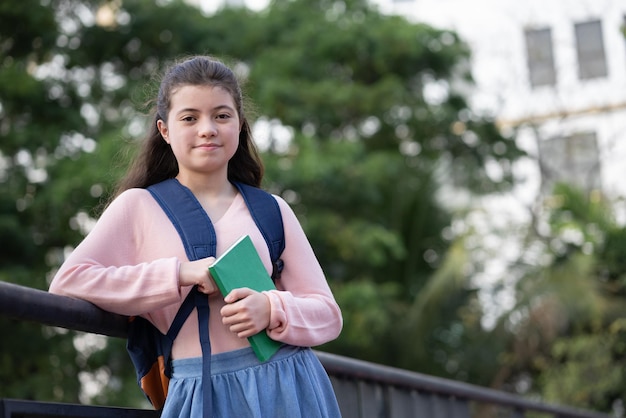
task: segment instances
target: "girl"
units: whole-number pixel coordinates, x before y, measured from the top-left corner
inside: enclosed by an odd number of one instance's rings
[[[214,257],[189,262],[177,230],[145,187],[174,177],[190,190],[212,220],[217,238],[217,257],[243,234],[249,234],[268,271],[271,267],[268,248],[233,181],[260,187],[263,171],[244,112],[242,94],[235,75],[226,65],[212,58],[199,56],[175,64],[164,74],[155,104],[154,119],[143,148],[120,185],[117,193],[92,230],[61,266],[50,286],[50,292],[88,300],[105,310],[125,315],[140,315],[148,319],[163,333],[167,331],[182,301],[194,286],[207,296],[210,308],[209,333],[212,351],[211,368],[213,417],[339,417],[340,413],[329,379],[310,347],[336,339],[342,328],[341,313],[313,251],[294,213],[285,201],[275,195],[283,218],[286,245],[282,257],[284,267],[276,290],[261,293],[242,287],[222,298],[208,271]],[[197,315],[191,314],[185,322],[172,347],[172,377],[162,417],[200,417],[202,408],[201,372],[202,368]],[[268,362],[259,363],[246,338],[262,331],[284,345]]]

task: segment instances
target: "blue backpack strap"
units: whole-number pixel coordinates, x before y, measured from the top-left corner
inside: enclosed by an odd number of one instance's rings
[[[170,179],[147,188],[163,209],[172,222],[183,241],[188,258],[194,260],[216,255],[216,236],[210,219],[191,191],[174,179]],[[284,231],[282,216],[278,203],[271,194],[261,189],[242,183],[234,183],[240,192],[255,222],[266,242],[276,274],[282,270],[282,263],[280,257],[285,248]]]
[[[148,187],[149,191],[162,208],[175,227],[183,242],[187,256],[191,261],[216,255],[216,236],[211,220],[191,191],[174,179],[170,179]],[[209,314],[208,295],[200,293],[195,285],[181,306],[167,334],[168,340],[173,342],[186,319],[195,307],[197,309],[200,340],[202,352],[202,381],[203,403],[203,417],[208,418],[212,417],[211,349],[208,328]],[[165,366],[169,369],[169,363]]]
[[[269,193],[261,189],[242,183],[234,183],[242,195],[254,221],[259,229],[267,244],[272,262],[273,268],[271,277],[274,281],[280,278],[280,274],[283,268],[283,263],[280,257],[285,247],[284,228],[279,205],[275,198]]]
[[[190,190],[175,179],[170,179],[147,187],[155,199],[161,206],[175,227],[183,242],[188,257],[191,261],[216,255],[216,235],[211,221],[206,212]]]

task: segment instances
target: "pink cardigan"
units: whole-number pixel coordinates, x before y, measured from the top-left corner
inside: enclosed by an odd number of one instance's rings
[[[125,315],[141,315],[149,319],[163,332],[168,329],[180,305],[191,287],[178,287],[178,273],[180,261],[187,261],[185,250],[177,232],[165,214],[146,189],[130,189],[120,195],[105,211],[92,230],[61,266],[50,286],[50,292],[87,300],[105,310]],[[270,324],[266,332],[275,340],[296,346],[316,346],[337,338],[343,326],[341,312],[333,296],[317,259],[293,211],[283,199],[276,197],[283,216],[286,247],[281,257],[285,266],[280,280],[276,282],[278,290],[267,292],[271,305]],[[239,193],[225,215],[214,223],[218,256],[242,235],[249,234],[267,269],[271,272],[271,263],[266,243],[251,217],[242,197]],[[208,297],[211,311],[209,324],[212,349],[214,354],[248,346],[247,339],[238,338],[221,323],[220,308],[225,305],[220,293]],[[201,356],[198,334],[197,315],[194,311],[184,325],[174,343],[172,354],[174,359]]]

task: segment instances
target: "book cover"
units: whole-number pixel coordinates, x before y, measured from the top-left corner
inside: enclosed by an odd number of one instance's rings
[[[258,291],[262,291],[275,289],[274,283],[265,268],[249,236],[245,235],[238,240],[216,260],[209,270],[222,295],[226,296],[233,289],[245,287]],[[261,332],[248,338],[251,346],[259,360],[263,362],[269,360],[282,344],[273,340],[263,330]]]

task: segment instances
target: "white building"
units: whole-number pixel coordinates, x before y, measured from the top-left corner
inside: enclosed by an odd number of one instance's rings
[[[626,104],[626,39],[623,31],[626,24],[626,0],[373,0],[383,13],[393,13],[440,28],[454,30],[471,46],[473,59],[472,70],[478,88],[471,100],[474,109],[495,115],[502,129],[519,128],[518,139],[520,145],[538,158],[541,164],[525,164],[522,174],[529,179],[519,192],[523,200],[535,199],[540,186],[549,187],[554,180],[567,179],[588,190],[600,188],[609,198],[618,199],[626,196]]]

